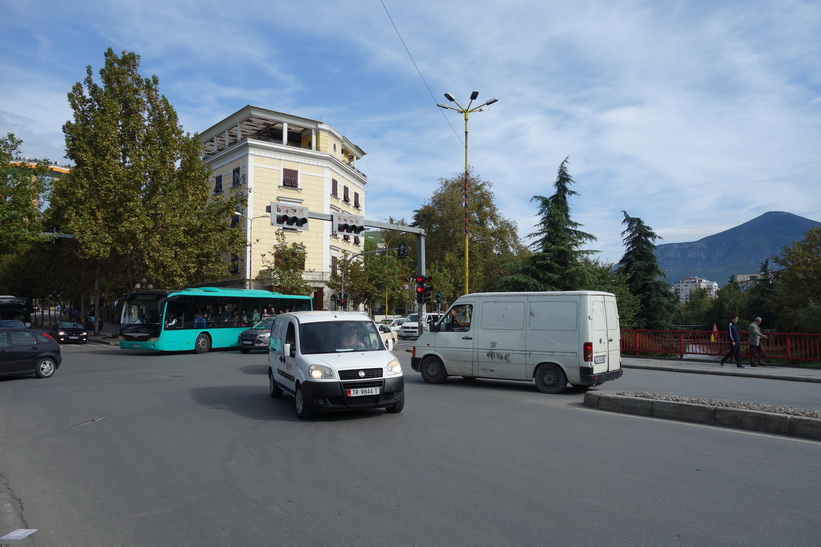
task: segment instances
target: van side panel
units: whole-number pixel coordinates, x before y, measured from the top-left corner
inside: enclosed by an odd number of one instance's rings
[[[528,379],[527,373],[528,369],[526,336],[525,332],[526,300],[523,298],[518,300],[510,299],[490,300],[480,301],[479,326],[475,334],[477,338],[476,375],[480,377],[522,380]]]
[[[532,378],[536,366],[542,363],[555,363],[561,365],[570,382],[578,381],[578,370],[579,362],[582,358],[579,336],[580,307],[579,298],[571,296],[555,296],[551,297],[531,297],[528,327],[528,346],[531,350],[530,378]]]

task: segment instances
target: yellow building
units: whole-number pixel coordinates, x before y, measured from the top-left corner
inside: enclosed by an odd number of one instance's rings
[[[238,227],[244,230],[248,243],[244,257],[235,257],[236,274],[229,284],[238,287],[273,289],[256,278],[263,267],[263,254],[270,256],[277,242],[276,233],[280,228],[273,226],[266,208],[272,204],[305,207],[312,213],[347,213],[364,216],[366,176],[356,168],[356,163],[366,153],[326,123],[248,105],[200,134],[204,147],[205,160],[212,169],[211,185],[213,194],[231,196],[239,194],[247,198],[247,208],[236,217]],[[325,285],[346,253],[363,252],[364,237],[351,235],[333,235],[330,222],[311,219],[304,230],[286,229],[287,243],[298,242],[304,245],[307,253],[304,278],[314,289],[314,309],[330,308],[330,295]]]

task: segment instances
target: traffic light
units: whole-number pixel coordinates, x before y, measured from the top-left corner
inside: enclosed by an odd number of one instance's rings
[[[360,215],[355,215],[347,213],[335,212],[332,215],[332,234],[336,235],[341,234],[345,235],[349,234],[353,234],[357,235],[366,229],[364,225],[364,217]]]
[[[309,213],[307,207],[299,206],[284,205],[279,203],[272,202],[271,207],[271,225],[283,228],[299,230],[308,230],[308,219]]]
[[[417,300],[418,303],[423,304],[429,302],[431,297],[431,288],[428,284],[432,280],[431,276],[422,276],[418,275],[412,278],[417,284],[416,290]]]
[[[405,257],[407,253],[407,244],[405,243],[399,243],[397,249],[397,255],[400,259],[401,258]]]

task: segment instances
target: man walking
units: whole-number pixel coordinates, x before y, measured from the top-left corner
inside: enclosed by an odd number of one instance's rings
[[[750,361],[750,365],[754,367],[759,366],[767,367],[763,362],[765,356],[762,343],[761,344],[762,339],[767,339],[760,329],[760,325],[762,321],[762,317],[756,317],[753,322],[749,324],[749,344],[750,348],[749,353]],[[754,362],[757,355],[758,364],[757,366]]]
[[[747,368],[741,364],[741,339],[740,334],[737,328],[738,316],[733,316],[728,325],[728,338],[730,342],[730,349],[720,361],[720,365],[723,367],[725,362],[731,358],[735,359],[738,368]]]

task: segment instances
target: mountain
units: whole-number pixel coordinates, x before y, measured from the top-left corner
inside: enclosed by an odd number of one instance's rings
[[[706,237],[694,242],[663,244],[657,245],[656,254],[659,266],[667,275],[666,281],[672,284],[685,277],[695,276],[716,282],[721,286],[725,285],[732,274],[759,273],[761,265],[766,259],[780,254],[783,246],[802,240],[809,229],[821,226],[819,222],[785,212],[768,212],[752,220],[720,233]],[[778,268],[771,260],[771,268]]]

